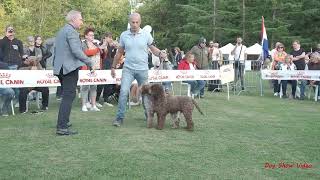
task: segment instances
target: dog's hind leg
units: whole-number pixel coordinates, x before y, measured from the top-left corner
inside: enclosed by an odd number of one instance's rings
[[[194,126],[192,119],[192,111],[185,111],[183,112],[187,125],[186,129],[189,130],[193,130],[193,126]]]

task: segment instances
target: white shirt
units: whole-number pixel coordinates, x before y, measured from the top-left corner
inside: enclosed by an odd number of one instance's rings
[[[192,63],[189,63],[190,70],[195,70],[195,68]]]
[[[220,56],[220,50],[218,48],[214,48],[212,52],[212,61],[219,61],[221,57]]]
[[[234,52],[234,59],[237,60],[243,61],[245,60],[245,56],[244,56],[246,53],[246,46],[244,45],[237,46],[236,44],[236,50]],[[242,46],[242,50],[241,48]]]
[[[293,63],[290,64],[292,65],[288,65],[283,63],[280,65],[280,69],[283,71],[295,70],[296,68],[295,64]]]

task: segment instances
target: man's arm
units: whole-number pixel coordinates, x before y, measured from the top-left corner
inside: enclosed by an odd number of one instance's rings
[[[293,56],[293,61],[296,61],[302,58],[305,58],[305,53],[304,51],[301,55],[294,57]]]
[[[85,55],[82,49],[81,44],[80,37],[79,39],[78,33],[77,33],[73,31],[68,31],[67,34],[67,40],[69,44],[72,54],[78,59],[83,62],[87,65],[91,67],[93,66],[93,64],[91,60]]]
[[[161,50],[160,50],[156,47],[154,45],[150,45],[149,47],[152,53],[156,56],[160,58],[165,58],[166,57],[165,53],[162,53]]]
[[[121,58],[124,53],[124,48],[123,47],[119,47],[114,58],[113,63],[111,67],[111,69],[115,69],[117,64],[119,63]]]

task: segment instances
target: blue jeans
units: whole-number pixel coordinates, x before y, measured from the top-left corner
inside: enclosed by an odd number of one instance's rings
[[[126,107],[127,99],[128,101],[128,96],[132,82],[136,79],[138,83],[139,86],[147,82],[148,78],[148,70],[135,70],[127,68],[124,68],[122,71],[121,87],[120,92],[118,103],[118,109],[116,117],[117,122],[118,121],[123,121],[125,115]]]
[[[195,80],[191,81],[182,81],[191,85],[191,93],[194,94],[198,94],[199,91],[201,96],[202,95],[204,95],[204,89],[206,82],[207,81],[201,80]],[[202,93],[201,91],[203,88],[203,94],[201,94]]]
[[[3,114],[7,114],[9,111],[10,103],[13,98],[14,98],[14,94],[15,94],[12,88],[0,88],[0,97],[2,97],[3,101],[3,105],[1,109],[0,109],[2,113]]]
[[[299,84],[300,82],[299,86],[300,90],[300,98],[304,98],[305,94],[305,88],[307,84],[307,80],[300,80]]]

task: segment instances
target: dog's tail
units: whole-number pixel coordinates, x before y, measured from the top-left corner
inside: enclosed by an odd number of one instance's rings
[[[200,108],[197,103],[193,98],[192,101],[195,106],[202,115],[204,115],[204,114]]]

